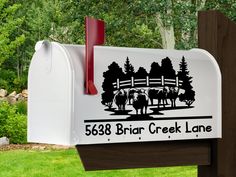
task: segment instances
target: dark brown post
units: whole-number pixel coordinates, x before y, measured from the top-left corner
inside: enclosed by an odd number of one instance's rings
[[[223,138],[218,140],[211,140],[211,146],[212,152],[211,165],[207,166],[199,166],[198,171],[198,177],[236,177],[236,24],[231,21],[222,14],[216,11],[205,11],[199,13],[198,20],[198,27],[199,47],[207,50],[216,58],[221,70],[223,78],[222,82],[223,98],[222,106],[223,132]]]

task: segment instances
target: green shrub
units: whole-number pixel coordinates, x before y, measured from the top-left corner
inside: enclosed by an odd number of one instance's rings
[[[10,93],[13,91],[16,91],[18,93],[20,92],[27,87],[27,75],[25,72],[24,75],[19,78],[17,77],[16,73],[10,70],[6,69],[4,69],[0,68],[0,77],[1,75],[0,82],[0,88],[5,89]]]
[[[15,105],[17,109],[17,113],[26,115],[27,113],[27,102],[25,101],[19,101],[21,102],[17,102]]]
[[[17,107],[16,105],[10,105],[7,101],[6,103],[5,101],[0,103],[0,137],[5,136],[9,138],[10,139],[10,143],[17,144],[26,143],[27,141],[27,119],[25,114],[21,114],[24,112],[22,108],[18,108],[22,106]]]
[[[25,89],[27,85],[27,75],[25,76],[20,77],[22,78],[15,78],[13,82],[12,88],[12,92],[13,91],[21,92],[24,88]]]
[[[0,81],[0,88],[6,89],[8,92],[12,92],[14,89],[14,78],[16,78],[16,74],[12,71],[8,70],[5,70],[1,68],[0,71],[1,78]]]

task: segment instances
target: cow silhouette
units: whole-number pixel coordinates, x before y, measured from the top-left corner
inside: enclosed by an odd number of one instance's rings
[[[128,100],[127,96],[127,92],[125,90],[121,89],[122,90],[119,90],[117,94],[116,94],[114,98],[114,102],[115,102],[118,108],[118,110],[125,110],[125,106],[127,102],[127,98]]]
[[[134,97],[134,93],[138,91],[137,90],[133,88],[129,90],[128,94],[128,98],[129,104],[132,104],[133,102]]]
[[[171,107],[176,107],[176,100],[178,96],[179,90],[179,88],[177,87],[171,87],[170,86],[169,91],[167,95],[168,99],[169,98],[171,102]]]
[[[167,104],[168,104],[167,100],[168,92],[168,87],[164,87],[162,88],[157,88],[159,89],[151,88],[148,90],[148,96],[151,102],[151,105],[153,105],[154,98],[155,99],[159,100],[158,101],[158,108],[160,107],[161,103],[161,101],[164,108],[166,103]]]
[[[144,91],[139,90],[135,92],[134,91],[133,98],[133,106],[136,111],[136,114],[138,114],[138,110],[140,110],[140,113],[143,114],[143,113],[147,114],[147,110],[148,104],[149,99],[148,96]]]

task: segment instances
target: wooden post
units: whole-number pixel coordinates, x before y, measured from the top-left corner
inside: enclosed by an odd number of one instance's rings
[[[236,135],[235,131],[236,119],[236,71],[236,24],[231,21],[222,14],[216,11],[206,11],[204,12],[200,12],[198,18],[198,31],[199,47],[207,50],[216,58],[221,70],[222,74],[222,128],[223,138],[216,140],[210,140],[211,148],[211,165],[198,167],[198,177],[236,177]]]

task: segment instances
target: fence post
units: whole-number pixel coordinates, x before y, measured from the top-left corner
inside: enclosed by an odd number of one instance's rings
[[[134,77],[132,75],[131,80],[131,86],[134,87]]]
[[[161,85],[164,86],[165,85],[164,76],[161,76]]]
[[[117,86],[117,89],[121,88],[120,87],[119,78],[117,78],[117,84],[116,82]]]
[[[176,87],[179,87],[179,80],[177,75],[176,78]]]
[[[146,86],[149,86],[149,76],[146,76]]]

